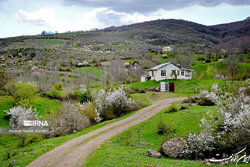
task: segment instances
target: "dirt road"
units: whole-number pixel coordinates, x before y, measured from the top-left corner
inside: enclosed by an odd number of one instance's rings
[[[102,143],[117,135],[131,127],[139,123],[148,119],[153,116],[172,103],[178,101],[185,99],[185,97],[181,97],[177,98],[172,98],[161,100],[154,102],[151,106],[147,107],[124,119],[119,121],[108,124],[103,127],[81,136],[68,141],[61,145],[46,153],[39,157],[28,165],[26,166],[31,167],[78,167],[83,165],[85,161],[87,156],[94,150],[100,147]]]

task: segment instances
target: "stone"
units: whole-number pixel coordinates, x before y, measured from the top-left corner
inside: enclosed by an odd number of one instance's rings
[[[174,138],[170,140],[163,143],[161,148],[163,153],[168,157],[175,158],[183,158],[185,149],[187,148],[187,142],[182,138]]]
[[[18,154],[20,152],[18,151],[15,152],[11,155],[14,156]]]
[[[184,110],[188,109],[188,107],[182,106],[181,106],[179,110]]]
[[[210,166],[211,164],[209,161],[209,159],[205,159],[203,162],[204,165],[206,166]]]
[[[153,150],[148,150],[148,153],[149,157],[156,158],[160,158],[161,157],[161,153]]]
[[[148,146],[148,144],[144,142],[140,143],[135,146],[138,147]]]
[[[8,167],[12,167],[14,163],[15,164],[17,162],[14,158],[12,161],[11,159],[10,165],[9,163]]]

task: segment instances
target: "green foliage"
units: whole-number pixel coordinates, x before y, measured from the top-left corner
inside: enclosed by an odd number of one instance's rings
[[[168,123],[164,121],[160,118],[158,123],[157,126],[157,130],[158,134],[162,134],[167,135],[172,133],[175,132],[175,129],[173,125],[171,125],[168,121]]]
[[[62,91],[62,82],[56,82],[53,86],[54,89],[58,91]]]
[[[52,88],[50,91],[44,92],[44,94],[53,99],[62,99],[63,97],[63,92],[59,91],[57,91],[57,90]]]
[[[213,106],[205,108],[201,106],[190,106],[188,110],[182,110],[178,112],[170,113],[164,113],[164,110],[155,116],[135,126],[115,137],[111,141],[106,143],[100,148],[94,151],[87,159],[86,166],[101,166],[105,165],[110,166],[119,166],[134,167],[136,163],[139,166],[155,166],[157,165],[169,167],[169,166],[176,167],[188,166],[189,167],[201,167],[204,165],[198,161],[193,161],[179,160],[168,158],[163,157],[160,159],[156,159],[146,156],[137,154],[141,152],[146,153],[148,149],[155,150],[159,150],[161,143],[167,139],[168,140],[173,137],[185,137],[190,133],[188,132],[195,133],[199,132],[201,128],[199,127],[200,119],[205,115],[206,111],[211,110],[217,110],[219,107]],[[167,123],[171,123],[173,125],[179,125],[173,128],[176,130],[172,132],[167,135],[157,134],[157,128],[159,119]],[[132,142],[137,140],[141,142],[139,144],[133,145]],[[138,140],[136,137],[136,133],[140,134]],[[135,140],[125,136],[131,136],[131,138],[135,138]],[[138,133],[136,129],[140,130]],[[178,104],[178,107],[182,106]],[[126,146],[126,140],[128,144]]]
[[[84,93],[80,93],[78,94],[78,98],[81,103],[89,101],[93,100],[92,99],[91,94],[89,90],[88,90]]]
[[[80,45],[80,41],[78,40],[76,44],[77,44],[78,48]]]
[[[4,118],[4,117],[6,113],[3,111],[8,110],[13,107],[14,103],[14,99],[12,97],[8,96],[0,96],[0,127],[8,127],[9,125],[9,121],[5,119]]]
[[[79,110],[81,111],[81,113],[89,118],[91,124],[94,124],[96,122],[95,119],[97,116],[97,112],[96,114],[95,108],[93,103],[91,103],[89,104],[83,108]]]
[[[43,140],[43,136],[38,134],[26,134],[28,135],[23,135],[19,138],[21,138],[21,145],[20,145],[21,147],[25,147],[30,144],[36,142],[42,141]]]
[[[26,107],[29,107],[31,102],[31,101],[38,92],[38,91],[37,87],[33,84],[29,82],[25,82],[27,83],[16,83],[15,86],[16,91],[14,92],[13,93],[14,99],[16,104],[19,105]]]
[[[59,110],[61,105],[60,102],[54,101],[56,100],[49,99],[45,97],[35,96],[37,97],[34,97],[31,104],[32,108],[36,108],[36,111],[39,117],[40,115],[42,118],[46,118],[50,117],[53,113]]]
[[[20,166],[25,166],[35,159],[39,156],[47,152],[71,139],[75,138],[88,133],[92,131],[102,127],[110,123],[126,118],[134,113],[135,112],[131,112],[131,113],[117,119],[103,122],[92,126],[79,132],[74,133],[72,134],[59,137],[40,141],[41,142],[34,142],[30,144],[25,147],[20,147],[22,144],[21,138],[19,136],[15,135],[0,135],[0,164],[3,166],[8,166],[10,162],[13,159],[5,159],[7,158],[9,153],[13,153],[17,151],[21,153],[14,157],[15,158]],[[25,156],[22,155],[25,154]]]
[[[205,61],[205,63],[211,63],[211,61],[208,57]]]
[[[178,107],[174,104],[172,104],[172,105],[168,107],[165,111],[165,113],[168,113],[175,112],[179,111]]]

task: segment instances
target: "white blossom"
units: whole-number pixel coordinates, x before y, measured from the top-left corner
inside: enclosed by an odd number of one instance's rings
[[[37,119],[38,119],[37,115],[35,113],[32,109],[30,106],[30,108],[26,108],[21,106],[16,106],[18,107],[14,107],[9,110],[10,111],[5,111],[9,116],[10,114],[10,127],[13,128],[19,128],[23,126],[23,124],[24,120]]]

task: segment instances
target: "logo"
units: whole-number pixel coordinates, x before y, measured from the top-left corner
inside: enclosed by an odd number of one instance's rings
[[[47,121],[45,120],[39,121],[41,120],[24,120],[23,125],[26,126],[49,126]]]

